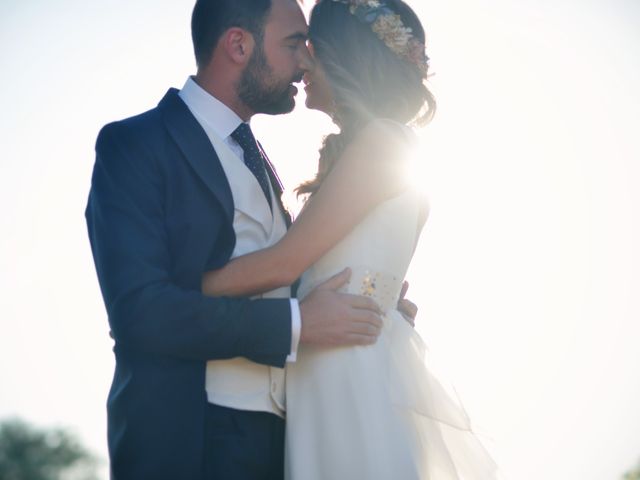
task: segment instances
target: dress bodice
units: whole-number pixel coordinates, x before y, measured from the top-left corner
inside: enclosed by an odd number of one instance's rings
[[[297,361],[287,364],[286,389],[287,410],[285,480],[363,479],[380,480],[399,478],[406,480],[434,479],[443,480],[496,480],[495,464],[473,432],[466,412],[455,397],[451,396],[429,369],[425,359],[425,346],[418,334],[396,308],[401,286],[411,260],[427,206],[420,192],[408,190],[376,206],[340,241],[303,274],[297,296],[302,299],[314,288],[348,266],[352,269],[351,281],[341,289],[348,293],[371,296],[381,307],[383,326],[375,344],[328,347],[305,343],[299,345]]]
[[[341,290],[348,293],[368,295],[375,299],[385,310],[394,306],[397,301],[401,287],[414,251],[418,234],[418,221],[421,209],[425,208],[425,199],[419,192],[409,189],[377,206],[344,238],[305,272],[302,277],[297,296],[302,299],[315,287],[347,267],[352,269],[351,281]]]

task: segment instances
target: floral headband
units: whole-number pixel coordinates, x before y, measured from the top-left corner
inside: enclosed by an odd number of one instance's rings
[[[361,22],[370,26],[373,32],[386,44],[389,49],[408,62],[416,66],[426,78],[429,59],[425,52],[425,45],[413,35],[412,29],[404,25],[400,16],[396,13],[382,0],[331,0],[348,5],[351,13]]]

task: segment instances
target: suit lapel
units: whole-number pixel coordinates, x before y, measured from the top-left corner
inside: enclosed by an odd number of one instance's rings
[[[222,206],[229,222],[233,223],[234,213],[233,198],[229,184],[217,154],[211,144],[205,132],[184,103],[180,98],[176,89],[170,89],[161,101],[159,105],[165,123],[169,132],[184,155],[195,171],[205,184],[216,197]]]

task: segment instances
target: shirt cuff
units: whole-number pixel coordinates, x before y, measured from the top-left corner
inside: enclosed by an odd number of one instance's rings
[[[299,305],[298,300],[292,298],[290,299],[291,309],[291,319],[292,323],[291,334],[291,347],[290,354],[286,357],[286,362],[293,363],[297,360],[297,356],[298,346],[300,340],[301,330],[301,317]]]

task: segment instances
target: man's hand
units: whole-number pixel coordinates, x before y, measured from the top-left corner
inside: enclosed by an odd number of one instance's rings
[[[406,294],[410,284],[406,281],[404,281],[402,287],[397,307],[397,309],[403,316],[408,323],[415,327],[415,319],[417,315],[418,309],[417,305],[410,301],[404,298]]]
[[[328,346],[353,345],[369,345],[375,343],[381,331],[383,323],[381,317],[382,313],[374,300],[368,297],[340,293],[336,291],[348,281],[351,275],[350,269],[346,269],[317,287],[300,303],[302,322],[301,337],[300,341],[309,344]]]

